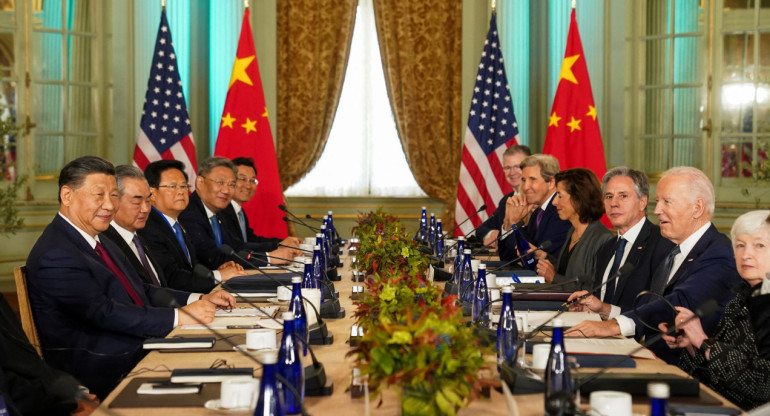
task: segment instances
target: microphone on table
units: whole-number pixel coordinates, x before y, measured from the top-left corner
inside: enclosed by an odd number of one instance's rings
[[[155,304],[177,309],[178,311],[190,317],[207,330],[215,335],[217,340],[221,339],[231,346],[242,355],[260,366],[265,367],[262,362],[232,341],[229,336],[226,336],[184,309],[165,288],[160,288],[153,294],[153,300]],[[302,413],[304,415],[308,415],[305,408],[301,395],[292,384],[287,381],[280,373],[276,372],[276,378],[284,385],[299,399]],[[253,307],[283,327],[283,323],[274,318],[260,307],[252,304]],[[295,334],[294,338],[304,342],[300,337]],[[311,358],[314,358],[311,352]]]
[[[254,257],[261,259],[265,257],[265,254],[244,249],[236,253],[241,257],[240,260],[247,261]],[[301,272],[294,270],[289,269],[281,265],[276,264],[272,264],[268,266],[279,268],[288,272],[301,274]],[[295,260],[274,256],[270,256],[271,259],[283,260],[288,262],[300,264],[304,264],[304,262],[300,262]],[[328,271],[333,270],[336,274],[336,268],[324,270],[328,278]],[[325,283],[332,284],[324,279],[315,279]],[[330,293],[334,293],[337,289],[333,289]],[[252,267],[255,265],[249,262]]]
[[[303,222],[293,220],[285,216],[281,218],[283,221],[288,223],[288,222],[296,224],[301,225],[315,232],[321,232],[320,228],[313,227]]]
[[[467,218],[452,229],[447,235],[453,235],[455,231],[456,231],[464,224],[482,212],[486,210],[487,206],[486,204],[483,204],[478,210]],[[478,227],[476,227],[469,233],[468,234],[475,232]],[[481,226],[480,224],[479,227]]]
[[[302,249],[300,248],[287,245],[280,243],[276,244],[280,247],[283,247],[292,249],[300,251],[307,253],[313,253],[313,251],[311,250]]]
[[[497,271],[508,266],[512,264],[520,261],[526,257],[534,254],[535,251],[539,250],[543,251],[547,250],[552,246],[552,242],[550,240],[546,240],[541,244],[533,249],[522,255],[517,257],[512,260],[505,263],[491,270],[493,272]]]
[[[323,279],[313,278],[317,281],[325,285],[331,297],[325,303],[322,296],[321,308],[320,312],[313,308],[317,315],[319,326],[323,323],[320,334],[317,338],[323,340],[327,340],[327,335],[326,326],[321,317],[333,319],[338,319],[344,317],[345,311],[340,306],[338,297],[335,295],[336,289],[331,283]],[[229,246],[225,244],[219,249],[228,256],[232,256],[255,267],[250,260],[253,253],[247,250],[243,250],[237,253]],[[255,269],[264,275],[270,280],[280,286],[287,286],[279,281],[272,276],[257,267]],[[302,276],[302,272],[289,269],[279,265],[274,266],[290,273]]]
[[[312,227],[305,223],[302,219],[298,217],[287,209],[284,205],[280,204],[278,206],[279,209],[287,214],[293,218],[294,220],[287,218],[283,221],[288,221],[303,225],[309,228],[316,230],[319,230]]]
[[[578,303],[582,300],[601,290],[602,287],[613,281],[621,277],[627,278],[633,271],[635,267],[634,263],[626,262],[623,266],[618,269],[614,274],[607,278],[607,280],[591,289],[587,294],[578,297],[568,302],[564,302],[561,306],[563,307],[565,306],[570,307]]]
[[[323,222],[323,220],[318,218],[313,217],[309,214],[306,214],[305,218],[308,219],[319,222]]]
[[[502,239],[508,236],[508,235],[512,234],[513,230],[514,229],[511,229],[507,231],[496,240],[493,241],[488,244],[484,245],[478,249],[472,252],[472,256],[474,256],[484,251],[488,248],[494,244],[500,239]],[[466,237],[466,242],[467,240],[467,235]]]
[[[557,392],[546,398],[546,415],[568,415],[577,414],[577,410],[573,398],[575,394],[579,391],[581,387],[586,385],[633,355],[659,341],[664,335],[673,335],[676,331],[676,326],[669,326],[667,331],[659,333],[647,339],[637,348],[625,355],[618,356],[616,360],[587,377],[583,380],[577,378],[574,388],[569,392]],[[686,323],[695,318],[705,318],[716,312],[719,308],[719,303],[714,299],[709,299],[693,311],[694,315],[680,324]]]

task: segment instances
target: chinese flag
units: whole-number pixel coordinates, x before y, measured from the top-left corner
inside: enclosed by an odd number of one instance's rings
[[[287,236],[286,223],[281,220],[283,213],[277,206],[283,203],[283,196],[279,178],[275,149],[270,127],[249,19],[249,8],[244,14],[236,57],[232,72],[215,148],[215,155],[229,158],[242,157],[250,157],[254,159],[257,170],[259,183],[254,198],[243,206],[254,233],[261,236],[283,238]]]
[[[573,7],[571,14],[571,20],[564,59],[562,64],[558,85],[550,115],[543,153],[552,155],[558,159],[562,170],[577,167],[583,167],[592,170],[600,180],[606,171],[605,159],[597,116],[584,54]]]

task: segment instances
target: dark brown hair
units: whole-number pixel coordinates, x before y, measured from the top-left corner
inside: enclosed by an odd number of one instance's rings
[[[573,168],[562,171],[555,175],[555,180],[556,184],[563,182],[575,210],[578,214],[581,223],[590,223],[599,219],[604,213],[604,207],[600,184],[596,176],[591,170],[584,168]]]

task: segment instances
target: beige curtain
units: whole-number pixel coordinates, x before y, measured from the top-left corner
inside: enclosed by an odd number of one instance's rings
[[[444,212],[442,216],[445,224],[452,224],[457,188],[462,145],[461,122],[461,50],[462,0],[447,0],[427,2],[410,0],[374,0],[376,24],[388,92],[401,142],[410,168],[421,188],[431,197],[444,202]]]
[[[355,21],[357,0],[279,0],[277,15],[278,52],[277,63],[278,78],[277,133],[276,149],[282,188],[287,188],[301,179],[317,162],[327,141],[341,93]]]

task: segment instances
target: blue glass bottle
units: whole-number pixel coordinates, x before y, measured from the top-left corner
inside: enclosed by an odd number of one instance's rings
[[[299,393],[299,397],[280,381],[277,383],[283,394],[284,414],[291,415],[301,413],[301,407],[304,397],[304,376],[299,349],[299,344],[305,344],[294,338],[301,336],[295,332],[295,321],[293,312],[285,312],[281,315],[284,322],[284,329],[278,353],[277,372]]]
[[[307,355],[307,342],[309,342],[309,333],[307,316],[302,296],[301,288],[302,278],[298,276],[294,276],[292,279],[292,296],[289,305],[289,309],[293,314],[295,332],[301,339],[305,341],[302,345],[303,349],[303,355]]]
[[[317,282],[313,278],[313,260],[310,258],[304,258],[304,268],[302,286],[304,288],[317,288]]]
[[[473,321],[484,327],[489,327],[489,309],[488,305],[490,298],[486,280],[486,264],[480,264],[478,270],[474,289],[474,293],[472,307],[472,317]]]
[[[512,295],[513,289],[510,285],[506,285],[501,288],[502,296],[502,306],[497,331],[497,348],[498,370],[500,371],[502,365],[512,368],[516,366],[517,353],[518,329],[516,322]]]
[[[276,377],[277,365],[278,358],[276,350],[267,350],[260,353],[258,357],[260,362],[263,364],[262,375],[259,388],[260,389],[257,404],[254,413],[255,416],[283,416],[284,412]]]
[[[461,301],[470,305],[473,299],[473,288],[474,278],[471,263],[471,249],[465,249],[463,253],[463,260],[459,276],[460,277],[459,288],[459,292],[458,292]]]
[[[342,240],[333,222],[333,213],[332,211],[328,211],[328,222],[327,226],[331,229],[332,237],[333,235],[334,242],[338,242]]]
[[[325,285],[322,283],[325,277],[325,262],[321,251],[321,247],[318,243],[314,247],[314,251],[312,261],[312,278],[315,282],[317,288],[321,289],[322,294],[321,299],[322,304],[323,302]],[[317,241],[321,238],[318,236]]]
[[[326,225],[321,225],[321,244],[322,252],[324,255],[326,262],[326,269],[330,268],[331,263],[330,258],[331,260],[331,246],[329,241],[328,230]]]
[[[432,248],[433,247],[434,247],[435,242],[436,228],[436,220],[435,215],[436,214],[432,213],[430,215],[430,219],[428,231],[428,242]]]
[[[453,282],[457,283],[460,280],[457,277],[462,260],[463,253],[464,249],[464,237],[460,235],[457,239],[456,247],[456,254],[453,263]]]
[[[425,241],[427,237],[428,227],[427,216],[426,211],[426,207],[423,206],[421,209],[421,214],[419,226],[418,231],[415,238],[419,241]]]
[[[647,387],[648,395],[650,399],[650,416],[667,416],[667,403],[670,393],[668,384],[660,382],[655,383],[649,383]]]
[[[537,265],[537,260],[534,255],[534,250],[531,250],[530,244],[522,234],[517,226],[512,224],[513,233],[516,243],[517,248],[520,256],[530,253],[521,260],[524,267],[531,270],[535,270]]]
[[[436,234],[435,243],[434,247],[435,247],[434,253],[439,259],[443,259],[444,255],[445,247],[445,241],[443,231],[442,220],[438,218],[436,225]]]
[[[545,402],[553,393],[564,393],[571,394],[572,390],[572,381],[566,357],[566,351],[564,345],[563,328],[564,324],[561,319],[555,319],[552,324],[553,326],[551,347],[545,372]]]

